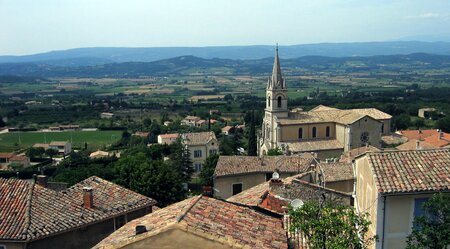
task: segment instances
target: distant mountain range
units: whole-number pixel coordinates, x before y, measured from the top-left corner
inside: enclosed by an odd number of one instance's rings
[[[123,78],[147,76],[190,75],[194,74],[225,75],[237,74],[242,75],[265,75],[271,72],[274,57],[270,58],[247,60],[217,59],[219,58],[208,59],[191,56],[182,56],[173,58],[150,62],[127,62],[88,66],[59,66],[43,63],[0,63],[0,75],[13,75],[25,77],[116,77]],[[376,70],[399,72],[405,71],[410,72],[425,69],[450,69],[450,55],[437,55],[420,53],[405,55],[383,55],[363,57],[358,56],[350,57],[340,57],[306,56],[288,59],[282,58],[281,63],[285,74],[296,75],[306,71],[319,72],[343,73],[356,72],[366,72]]]
[[[216,58],[238,60],[253,60],[265,58],[273,56],[274,52],[274,46],[257,45],[255,46],[178,47],[125,48],[110,48],[106,47],[90,48],[80,48],[29,55],[21,56],[0,56],[0,63],[33,63],[67,67],[92,66],[112,63],[133,62],[150,62],[182,56],[188,55],[208,59]],[[280,57],[286,59],[296,58],[305,56],[349,57],[358,56],[391,55],[401,54],[424,53],[446,55],[450,55],[450,42],[395,41],[390,42],[373,42],[351,43],[327,43],[284,46],[280,46]]]

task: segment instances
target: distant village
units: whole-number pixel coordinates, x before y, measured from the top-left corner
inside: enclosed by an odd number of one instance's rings
[[[399,130],[391,133],[392,116],[375,108],[343,109],[319,105],[307,111],[299,108],[288,110],[288,87],[283,76],[277,47],[272,72],[267,84],[265,109],[261,127],[256,128],[256,155],[249,155],[249,151],[239,147],[236,155],[220,155],[220,142],[213,131],[167,133],[158,135],[155,143],[148,144],[170,145],[179,141],[188,152],[195,178],[201,174],[209,157],[218,155],[217,163],[212,173],[212,185],[203,187],[201,193],[165,207],[158,206],[158,200],[148,197],[96,176],[92,176],[71,186],[61,182],[53,182],[44,174],[35,175],[32,179],[0,178],[0,249],[31,248],[243,248],[312,248],[310,236],[299,229],[291,229],[299,223],[291,214],[310,202],[331,203],[350,208],[358,214],[367,214],[368,226],[363,237],[378,237],[364,248],[405,248],[416,218],[424,213],[422,204],[438,193],[448,193],[450,189],[450,134],[439,130]],[[56,165],[74,151],[71,141],[48,141],[48,143],[36,143],[32,147]],[[33,163],[24,151],[23,153],[0,153],[0,170],[11,170],[18,166],[28,167]],[[211,118],[205,119],[195,116],[186,116],[179,124],[184,127],[210,127],[220,121]],[[250,132],[251,126],[246,123],[235,124],[225,123],[220,131],[221,136],[233,137],[236,132]],[[98,149],[90,154],[89,158],[121,157],[121,151],[112,152]],[[78,124],[47,127],[46,132],[73,131],[82,129]],[[146,139],[151,134],[147,131],[139,131],[130,135]],[[99,118],[112,119],[115,113],[103,112]],[[424,108],[419,110],[418,116],[424,116],[434,109]],[[219,114],[219,110],[210,110],[210,114]],[[162,125],[169,126],[172,121],[165,121]]]

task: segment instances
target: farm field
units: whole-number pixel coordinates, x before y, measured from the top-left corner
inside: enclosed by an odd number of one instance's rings
[[[49,143],[52,141],[72,141],[72,148],[79,148],[84,147],[84,143],[88,142],[88,148],[93,149],[101,148],[114,142],[121,138],[121,131],[69,131],[65,132],[13,132],[0,134],[0,152],[9,152],[27,148],[36,143]]]

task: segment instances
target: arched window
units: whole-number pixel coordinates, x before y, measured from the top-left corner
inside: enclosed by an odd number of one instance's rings
[[[269,139],[270,139],[270,130],[267,124],[266,133],[266,138]]]
[[[312,137],[315,138],[316,138],[317,134],[317,129],[318,128],[314,127],[312,129]]]
[[[280,95],[277,99],[277,107],[280,108],[281,108],[282,102],[282,98]]]
[[[384,123],[382,123],[381,126],[381,133],[384,133]]]
[[[267,102],[269,108],[270,106],[270,95],[267,99]]]
[[[298,130],[298,139],[302,139],[303,137],[303,130],[304,129],[300,128]]]
[[[330,137],[330,128],[328,125],[326,128],[326,137]]]

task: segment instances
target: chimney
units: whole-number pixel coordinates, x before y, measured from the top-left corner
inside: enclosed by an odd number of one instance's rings
[[[276,171],[275,171],[272,176],[271,180],[269,182],[269,192],[274,193],[275,191],[283,186],[283,182],[279,177],[279,173]]]
[[[213,190],[212,186],[204,186],[202,187],[203,193],[202,192],[203,196],[212,197],[213,197]]]
[[[83,190],[83,207],[86,208],[93,208],[93,192],[91,187],[84,187]]]
[[[48,179],[46,175],[38,175],[37,178],[37,184],[45,188],[47,187],[47,181]]]
[[[443,133],[441,130],[439,133],[439,140],[442,140],[443,138]]]
[[[416,150],[419,150],[420,148],[420,141],[418,140],[416,140]]]
[[[146,226],[142,225],[137,225],[135,228],[135,235],[137,235],[147,232]]]

